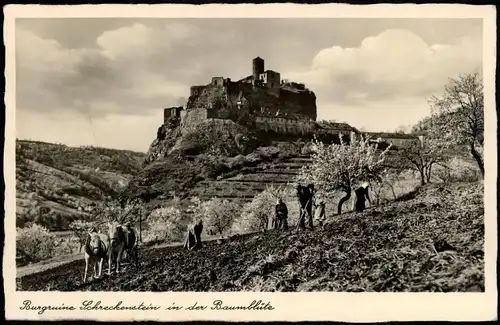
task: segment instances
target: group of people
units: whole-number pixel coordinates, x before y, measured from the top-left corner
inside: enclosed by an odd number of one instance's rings
[[[298,227],[305,229],[307,223],[310,229],[313,229],[313,209],[314,211],[314,218],[321,227],[326,220],[325,201],[321,198],[316,203],[315,198],[314,184],[310,184],[306,186],[298,185],[297,190],[297,196],[300,208]],[[203,230],[203,223],[202,219],[198,219],[197,221],[188,227],[184,244],[184,248],[191,250],[202,248],[201,234]],[[288,219],[288,208],[281,198],[278,198],[275,208],[275,214],[272,220],[272,229],[285,230],[289,230]],[[371,204],[369,194],[369,185],[366,181],[355,190],[355,211],[362,212],[366,207],[366,199]]]
[[[313,216],[320,226],[322,226],[326,220],[325,205],[325,200],[319,199],[316,203],[315,199],[314,184],[310,184],[306,186],[298,185],[297,190],[297,196],[299,204],[299,216],[298,227],[305,229],[307,223],[310,229],[313,229]],[[281,198],[278,198],[275,208],[275,215],[273,221],[273,229],[288,230],[288,208]],[[371,205],[371,201],[369,195],[369,184],[365,182],[355,189],[355,205],[354,207],[356,212],[363,212],[366,208],[366,199]]]

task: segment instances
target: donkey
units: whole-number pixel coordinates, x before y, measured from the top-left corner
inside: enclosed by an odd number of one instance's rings
[[[111,266],[114,259],[116,263],[116,273],[120,273],[120,265],[124,252],[126,252],[128,257],[133,259],[136,266],[138,265],[137,242],[137,237],[136,232],[129,224],[123,225],[118,224],[117,222],[113,222],[108,224],[109,228],[109,233],[110,243],[108,253],[108,274],[111,274]]]
[[[103,263],[105,258],[108,254],[109,243],[109,239],[107,235],[98,233],[95,230],[89,233],[84,246],[85,261],[86,263],[84,276],[83,281],[86,282],[88,269],[89,265],[93,265],[95,277],[98,278],[102,275],[102,271]]]

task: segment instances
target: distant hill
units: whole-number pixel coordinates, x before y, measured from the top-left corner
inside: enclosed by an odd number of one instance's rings
[[[129,182],[140,170],[146,154],[132,151],[92,147],[71,147],[64,145],[34,141],[16,140],[16,208],[17,226],[23,226],[26,222],[35,221],[53,229],[65,229],[71,220],[85,218],[91,214],[92,205],[106,197],[115,197],[122,190],[127,187]]]

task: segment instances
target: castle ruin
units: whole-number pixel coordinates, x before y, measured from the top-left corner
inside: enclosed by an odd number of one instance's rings
[[[186,104],[182,107],[172,107],[164,109],[164,125],[174,116],[180,120],[181,125],[193,125],[208,120],[216,119],[231,120],[242,125],[246,125],[259,132],[269,133],[273,137],[285,136],[298,137],[311,137],[315,135],[325,138],[338,138],[339,134],[349,139],[353,136],[360,133],[357,129],[345,123],[317,121],[316,95],[303,84],[281,79],[280,73],[272,70],[265,70],[265,63],[262,58],[257,57],[252,60],[252,74],[237,81],[233,81],[229,78],[221,77],[213,77],[208,85],[196,85],[190,87],[190,96]]]

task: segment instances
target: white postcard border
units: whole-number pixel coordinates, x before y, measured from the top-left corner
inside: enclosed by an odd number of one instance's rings
[[[297,321],[301,320],[367,322],[415,320],[439,320],[443,321],[492,320],[497,318],[496,258],[497,252],[497,238],[496,181],[497,175],[495,86],[496,48],[496,15],[494,6],[388,4],[360,6],[331,4],[318,5],[276,4],[255,5],[240,4],[234,5],[91,5],[72,6],[10,5],[4,7],[4,37],[6,49],[6,92],[5,96],[6,120],[4,159],[5,199],[5,242],[3,266],[6,308],[6,319],[47,320],[81,319],[106,320],[172,320],[274,321],[279,320]],[[344,17],[373,18],[483,18],[483,64],[485,100],[485,248],[485,280],[486,292],[480,293],[277,293],[242,292],[228,293],[200,293],[178,292],[154,293],[120,292],[16,292],[15,287],[15,141],[15,18],[44,18],[67,17],[154,17],[158,18],[177,17],[204,18],[208,17],[275,18],[295,17],[312,18]],[[41,315],[20,310],[23,300],[30,300],[39,305],[48,303],[80,306],[82,300],[101,300],[103,304],[113,305],[122,299],[124,306],[142,303],[161,305],[163,309],[175,304],[187,306],[195,302],[210,306],[204,311],[98,311],[47,311]],[[216,298],[232,305],[248,304],[253,300],[269,301],[275,310],[267,311],[223,311],[209,310]]]

